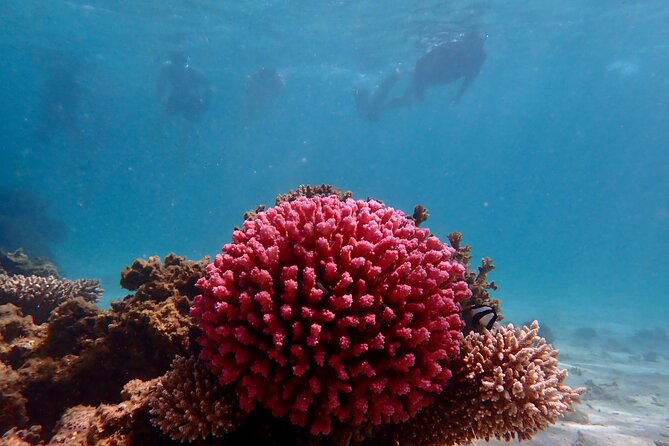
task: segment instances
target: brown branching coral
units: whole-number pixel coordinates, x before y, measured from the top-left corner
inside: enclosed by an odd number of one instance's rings
[[[12,276],[0,274],[0,304],[11,303],[20,307],[24,315],[31,315],[37,324],[45,323],[51,312],[59,305],[69,299],[79,296],[90,302],[95,302],[102,296],[102,290],[98,281],[83,279],[74,281],[59,279],[54,276],[45,277],[16,275]]]
[[[419,204],[415,206],[413,214],[411,218],[415,221],[416,226],[421,226],[419,225],[426,221],[429,216],[429,212],[428,211],[423,205]]]
[[[284,202],[290,202],[300,197],[305,197],[309,198],[314,197],[326,197],[332,195],[336,195],[339,199],[343,201],[353,196],[352,191],[343,191],[336,187],[326,184],[319,185],[301,185],[295,190],[291,190],[287,193],[276,196],[275,204],[278,205]]]
[[[154,397],[150,403],[153,423],[174,440],[191,442],[197,439],[203,439],[209,436],[221,436],[236,429],[242,422],[245,414],[238,407],[237,398],[231,389],[220,386],[216,377],[199,361],[193,358],[187,359],[178,356],[172,363],[172,369],[160,380]]]
[[[472,271],[470,264],[472,258],[470,245],[462,246],[462,234],[458,232],[453,232],[448,235],[449,242],[456,251],[453,256],[455,260],[466,266],[465,280],[473,294],[467,301],[460,303],[464,310],[474,305],[484,305],[494,308],[500,320],[504,319],[502,318],[499,300],[494,298],[489,294],[489,290],[497,290],[497,286],[495,282],[488,282],[487,277],[488,273],[495,269],[492,259],[489,257],[482,260],[477,272]]]
[[[292,189],[287,193],[278,195],[275,200],[275,204],[278,205],[284,202],[290,202],[300,197],[324,197],[332,195],[336,195],[342,201],[352,197],[353,193],[350,191],[343,191],[340,189],[331,185],[325,184],[319,185],[299,185],[296,191]],[[246,211],[243,215],[243,220],[254,220],[257,214],[265,210],[266,206],[263,204],[259,204],[256,209]]]
[[[427,446],[449,446],[476,439],[527,440],[556,421],[564,413],[572,409],[586,389],[580,388],[574,389],[564,384],[568,371],[559,369],[557,357],[559,352],[537,335],[539,327],[536,321],[529,327],[515,328],[511,325],[482,333],[471,332],[463,341],[461,358],[456,362],[454,375],[450,386],[439,401],[422,412],[403,429],[399,429],[408,444]]]
[[[265,210],[265,205],[263,204],[259,204],[255,210],[250,210],[246,211],[243,215],[243,219],[246,221],[247,220],[254,220],[259,212],[261,212]]]

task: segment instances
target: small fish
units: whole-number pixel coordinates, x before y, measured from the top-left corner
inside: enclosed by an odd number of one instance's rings
[[[473,327],[477,327],[479,326],[487,328],[489,331],[493,327],[498,318],[498,316],[494,308],[490,306],[482,305],[474,305],[469,308],[469,311]]]

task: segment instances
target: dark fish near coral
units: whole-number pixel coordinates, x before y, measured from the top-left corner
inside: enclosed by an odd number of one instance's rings
[[[493,327],[498,318],[496,311],[493,307],[485,305],[473,305],[466,311],[465,318],[468,325],[475,329],[483,327],[489,330]]]

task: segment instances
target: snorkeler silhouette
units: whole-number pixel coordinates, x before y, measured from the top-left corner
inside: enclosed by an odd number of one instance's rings
[[[44,62],[44,67],[46,78],[42,86],[40,94],[40,111],[39,120],[36,127],[36,137],[39,142],[50,143],[59,132],[63,132],[71,142],[76,144],[81,140],[82,132],[78,120],[78,116],[81,106],[83,90],[78,78],[81,70],[81,64],[75,57],[59,54],[52,54]]]
[[[263,67],[248,76],[248,79],[241,119],[244,124],[248,124],[255,119],[257,115],[267,110],[276,100],[281,93],[285,85],[284,79],[276,69]]]
[[[426,90],[434,86],[448,84],[463,78],[463,82],[451,103],[457,104],[464,93],[478,75],[486,58],[483,48],[487,35],[477,32],[465,32],[456,35],[452,38],[434,45],[431,49],[416,62],[410,82],[403,96],[387,100],[388,95],[401,76],[401,71],[397,70],[383,81],[371,96],[366,91],[359,88],[354,88],[354,97],[358,111],[362,119],[369,121],[377,121],[384,110],[407,106],[424,100]]]
[[[184,52],[176,51],[170,54],[169,59],[165,61],[157,79],[157,94],[160,102],[163,106],[163,111],[157,129],[157,136],[162,139],[167,137],[173,143],[172,147],[176,148],[182,158],[186,158],[189,144],[195,124],[209,108],[213,90],[211,85],[204,74],[190,65],[190,59]],[[168,123],[174,124],[180,133],[178,136],[168,136]]]
[[[196,122],[208,108],[212,93],[212,87],[204,74],[190,66],[190,59],[182,52],[172,52],[159,73],[157,81],[157,91],[160,102],[164,105],[165,114],[173,116],[180,116],[190,125]]]

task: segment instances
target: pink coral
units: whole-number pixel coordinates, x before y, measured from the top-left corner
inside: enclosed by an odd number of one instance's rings
[[[295,425],[308,426],[313,434],[330,432],[335,421],[351,424],[397,422],[407,420],[433,401],[451,377],[449,362],[458,355],[463,324],[458,303],[472,294],[462,279],[466,268],[451,258],[455,251],[401,213],[376,201],[354,201],[328,197],[298,198],[262,212],[233,234],[233,240],[208,268],[209,276],[197,282],[203,293],[195,299],[191,310],[204,334],[199,340],[203,348],[201,355],[223,384],[236,384],[242,409],[252,411],[258,404],[271,410],[275,416],[288,416]]]

